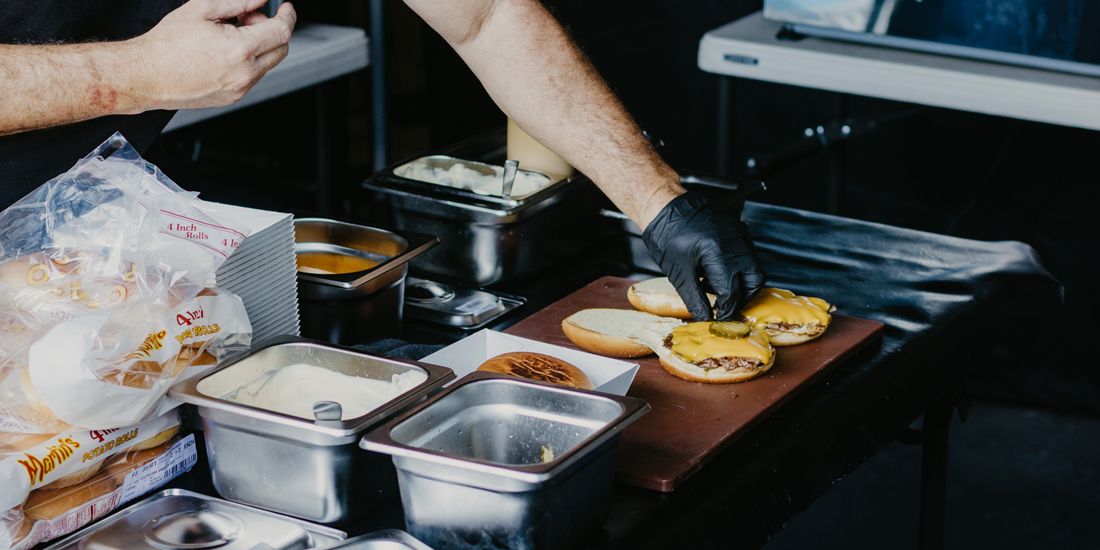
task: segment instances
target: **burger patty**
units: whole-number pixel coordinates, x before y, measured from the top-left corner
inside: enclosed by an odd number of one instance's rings
[[[764,331],[770,333],[780,333],[784,332],[798,334],[804,334],[808,336],[817,336],[823,332],[827,327],[819,324],[791,324],[783,322],[775,322],[773,323],[768,323]]]
[[[761,363],[758,358],[727,356],[722,357],[708,358],[698,361],[688,361],[689,363],[707,371],[721,367],[731,371],[739,368],[750,370],[757,368]],[[663,344],[665,348],[672,350],[672,336],[670,333],[665,339]]]

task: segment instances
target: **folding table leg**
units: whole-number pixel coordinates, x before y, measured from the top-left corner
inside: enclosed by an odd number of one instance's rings
[[[953,414],[954,402],[953,397],[949,394],[942,397],[925,411],[922,431],[922,463],[918,547],[922,550],[942,549],[944,545],[944,534],[949,425]]]

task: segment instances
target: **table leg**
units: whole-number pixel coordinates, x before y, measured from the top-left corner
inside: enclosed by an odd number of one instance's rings
[[[329,169],[327,108],[325,96],[327,87],[324,82],[315,86],[317,138],[316,143],[316,152],[317,162],[316,167],[317,189],[316,196],[317,202],[315,207],[317,212],[323,215],[331,215],[332,201],[332,184]]]
[[[732,77],[719,74],[718,79],[716,152],[716,174],[723,176],[730,176],[728,159],[731,154],[730,147],[731,105],[734,82]]]
[[[922,433],[923,439],[918,547],[922,550],[940,549],[944,548],[944,536],[949,426],[953,414],[954,404],[951,395],[944,395],[925,411]]]

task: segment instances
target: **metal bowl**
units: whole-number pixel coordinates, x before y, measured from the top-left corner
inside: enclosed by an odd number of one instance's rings
[[[447,368],[367,354],[356,350],[299,337],[276,337],[205,376],[185,381],[169,389],[169,397],[195,405],[202,420],[214,487],[223,498],[321,523],[344,523],[367,512],[396,494],[396,477],[390,460],[380,455],[362,452],[355,447],[362,434],[389,420],[454,378],[453,372]],[[392,375],[417,369],[429,375],[424,383],[362,416],[346,420],[308,420],[231,401],[222,397],[271,370],[298,363],[307,363],[352,376],[388,380]]]
[[[371,451],[393,455],[398,474],[407,527],[412,535],[435,548],[484,548],[551,549],[570,547],[606,520],[614,471],[614,452],[621,430],[650,409],[644,400],[585,391],[486,372],[473,372],[415,409],[363,436],[361,447]]]

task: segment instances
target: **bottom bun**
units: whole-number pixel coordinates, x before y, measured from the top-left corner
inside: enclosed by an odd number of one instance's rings
[[[667,372],[685,380],[704,383],[721,384],[743,382],[754,378],[770,370],[774,363],[776,354],[772,354],[771,358],[768,362],[753,368],[738,367],[733,369],[726,369],[721,367],[709,369],[704,369],[674,356],[669,352],[667,353],[659,353],[660,363]]]
[[[778,347],[798,345],[815,339],[824,334],[827,326],[818,324],[808,324],[806,325],[797,325],[789,329],[767,327],[761,330],[769,334],[772,345]]]
[[[611,357],[624,358],[633,358],[652,354],[655,347],[659,347],[662,340],[674,327],[685,324],[681,320],[663,317],[639,311],[595,308],[582,310],[562,320],[562,329],[567,338],[579,347],[593,353]]]
[[[31,491],[24,508],[26,518],[34,521],[53,520],[87,503],[109,494],[116,489],[117,485],[115,478],[106,472],[102,472],[81,484],[61,489],[48,489],[42,488]]]
[[[491,358],[478,367],[478,371],[494,372],[583,389],[592,390],[595,386],[583,371],[570,363],[548,355],[531,352],[512,352],[499,355]]]

